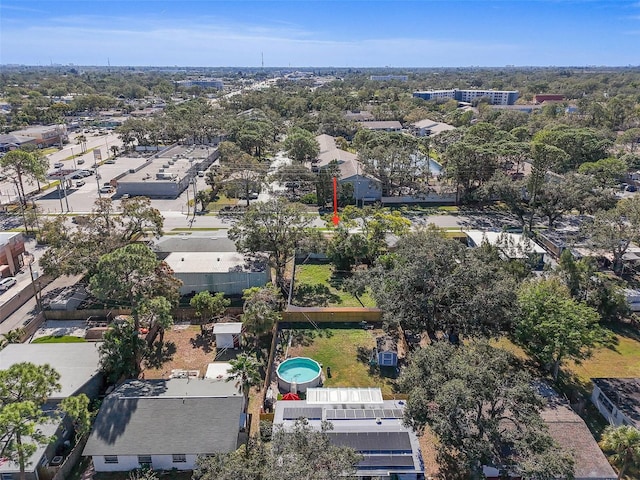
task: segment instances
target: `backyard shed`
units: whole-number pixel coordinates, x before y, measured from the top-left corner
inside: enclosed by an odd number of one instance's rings
[[[242,322],[229,322],[227,323],[218,323],[214,325],[213,332],[215,336],[216,346],[218,349],[225,348],[238,348],[241,346]]]
[[[376,339],[376,359],[379,366],[384,367],[393,367],[397,366],[398,360],[397,343],[391,336],[381,336]]]

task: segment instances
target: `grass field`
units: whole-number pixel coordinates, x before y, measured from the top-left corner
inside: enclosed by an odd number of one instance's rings
[[[584,394],[589,394],[592,390],[590,379],[602,377],[640,377],[640,334],[629,327],[617,325],[609,326],[610,331],[614,334],[614,345],[610,347],[601,347],[596,349],[590,358],[579,363],[568,361],[563,364],[561,370],[565,377],[570,377],[575,386]],[[512,352],[522,359],[528,358],[522,349],[512,344],[509,340],[502,338],[496,344]]]
[[[306,264],[296,266],[295,289],[293,303],[300,306],[327,306],[350,307],[376,307],[375,302],[367,291],[360,299],[363,305],[353,296],[340,288],[345,277],[334,273],[332,265],[326,264]]]
[[[375,332],[361,329],[324,328],[319,330],[307,329],[292,330],[295,338],[289,351],[289,356],[303,356],[311,358],[322,364],[324,369],[331,367],[331,378],[326,378],[324,386],[329,387],[381,387],[383,394],[393,394],[394,381],[390,378],[381,376],[377,369],[371,369],[369,365],[370,352],[375,345]]]
[[[45,336],[34,339],[31,343],[83,343],[87,341],[83,338],[72,336],[54,336],[48,335],[50,336]]]

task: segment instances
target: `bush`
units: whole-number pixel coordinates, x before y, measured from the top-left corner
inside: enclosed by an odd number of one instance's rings
[[[271,421],[266,420],[262,420],[259,425],[261,441],[266,442],[270,442],[272,438],[273,425]]]
[[[299,201],[304,204],[313,205],[317,204],[317,197],[316,193],[307,193],[301,197]]]

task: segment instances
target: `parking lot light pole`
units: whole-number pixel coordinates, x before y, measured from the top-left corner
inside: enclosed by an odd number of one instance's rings
[[[95,162],[96,167],[95,168],[95,176],[98,189],[98,195],[101,200],[101,193],[100,189],[101,189],[99,180],[98,165],[99,165],[98,162]]]

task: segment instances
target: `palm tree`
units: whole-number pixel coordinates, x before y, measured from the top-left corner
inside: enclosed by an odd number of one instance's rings
[[[86,146],[87,139],[85,135],[78,135],[76,138],[76,143],[81,146],[81,149],[82,153],[85,153],[87,149]]]
[[[236,381],[236,385],[240,388],[245,397],[245,406],[247,405],[249,393],[251,387],[259,385],[262,380],[260,373],[260,364],[254,355],[243,354],[239,354],[236,359],[230,361],[231,368],[228,370],[229,376],[226,381]]]
[[[608,426],[605,430],[602,438],[601,445],[604,450],[614,452],[611,458],[614,464],[619,467],[618,479],[621,479],[629,466],[640,466],[640,429],[627,425],[623,425],[618,427]]]

